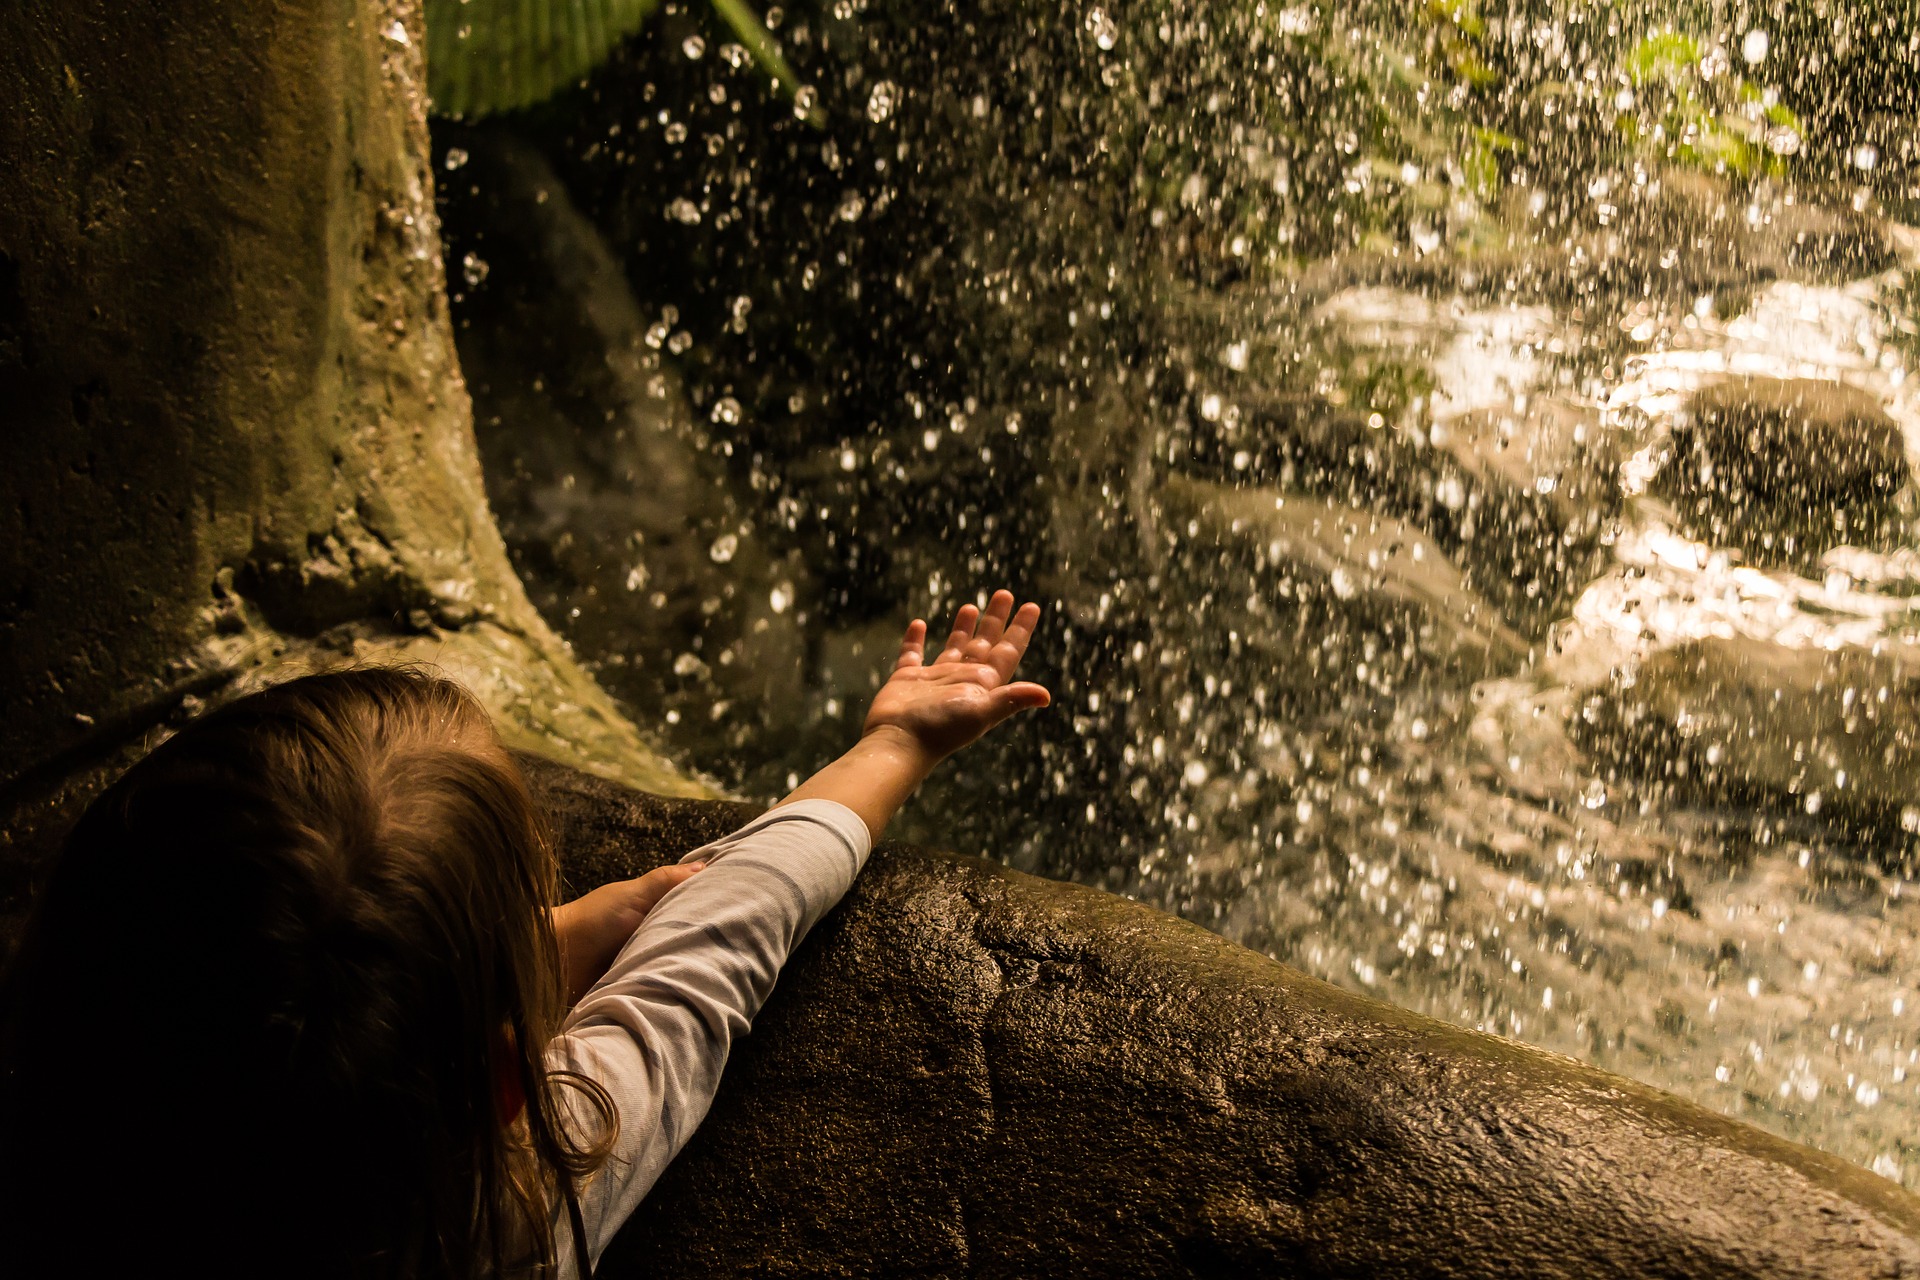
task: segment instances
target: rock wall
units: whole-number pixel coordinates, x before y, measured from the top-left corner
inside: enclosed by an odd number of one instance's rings
[[[601,1275],[1231,1276],[1884,1277],[1920,1275],[1920,1201],[1862,1169],[1557,1056],[1417,1017],[1314,981],[1194,926],[1096,891],[1021,875],[981,860],[885,844],[846,902],[808,939],[730,1067],[712,1114],[606,1257]],[[543,762],[527,762],[577,887],[642,871],[727,830],[748,812],[740,806],[649,798]]]
[[[207,700],[244,688],[264,671],[377,656],[435,660],[472,682],[511,739],[653,788],[698,792],[644,744],[529,606],[489,514],[447,318],[426,133],[418,6],[410,0],[227,0],[192,6],[34,3],[10,7],[0,48],[0,150],[10,161],[0,192],[0,460],[0,667],[9,709],[0,745],[0,870],[13,871],[23,825]]]

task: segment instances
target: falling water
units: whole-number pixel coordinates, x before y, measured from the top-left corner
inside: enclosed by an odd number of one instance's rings
[[[1334,982],[1626,1073],[1920,1186],[1920,905],[1911,856],[1920,828],[1920,560],[1911,469],[1920,441],[1916,103],[1920,18],[1902,4],[1525,2],[993,4],[902,15],[837,0],[765,12],[800,84],[780,91],[705,13],[676,5],[581,87],[530,113],[439,129],[455,316],[501,519],[543,609],[686,762],[745,794],[772,798],[849,738],[903,626],[1006,581],[1050,606],[1037,664],[1057,707],[956,764],[921,796],[905,834],[1141,897]]]

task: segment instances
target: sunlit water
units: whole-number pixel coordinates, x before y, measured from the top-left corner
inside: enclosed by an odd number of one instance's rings
[[[1811,18],[1701,6],[1433,5],[1407,32],[1364,5],[1120,11],[998,8],[910,27],[849,2],[779,15],[823,127],[804,122],[681,9],[589,85],[528,120],[441,133],[456,319],[502,522],[543,609],[684,761],[750,796],[774,797],[848,740],[904,626],[1006,581],[1050,608],[1032,663],[1057,706],[957,760],[918,800],[901,833],[1139,896],[1343,986],[1616,1069],[1920,1186],[1920,925],[1907,838],[1920,828],[1920,780],[1893,828],[1863,826],[1791,786],[1732,799],[1668,784],[1659,761],[1609,760],[1585,730],[1597,700],[1631,698],[1641,665],[1694,640],[1744,638],[1785,651],[1887,649],[1920,635],[1910,479],[1842,520],[1808,497],[1790,519],[1739,493],[1725,511],[1687,443],[1704,397],[1754,376],[1857,389],[1920,460],[1920,391],[1910,373],[1914,255],[1898,111],[1837,111],[1830,77],[1897,107],[1886,66]]]

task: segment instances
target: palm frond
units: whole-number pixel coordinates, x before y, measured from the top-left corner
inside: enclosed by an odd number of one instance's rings
[[[426,0],[428,82],[433,108],[437,114],[471,118],[531,106],[584,78],[624,40],[639,30],[658,7],[659,0]],[[763,37],[759,45],[742,34],[741,41],[774,78],[791,87],[792,74],[772,37],[740,0],[715,0],[730,26],[740,32],[742,20]],[[740,18],[726,11],[739,7]]]

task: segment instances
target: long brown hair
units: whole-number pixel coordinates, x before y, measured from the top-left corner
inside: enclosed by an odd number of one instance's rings
[[[475,701],[456,685],[415,670],[372,669],[305,677],[238,700],[184,729],[123,775],[79,820],[41,895],[21,947],[0,986],[0,1248],[52,1275],[185,1264],[193,1273],[458,1279],[555,1271],[554,1204],[577,1210],[576,1188],[602,1158],[615,1119],[607,1094],[589,1080],[547,1068],[544,1052],[564,1013],[558,951],[547,910],[557,895],[556,864],[523,778]]]

